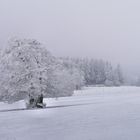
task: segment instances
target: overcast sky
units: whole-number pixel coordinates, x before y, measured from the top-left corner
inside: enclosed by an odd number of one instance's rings
[[[111,61],[114,63],[119,63],[129,70],[140,71],[140,5],[140,0],[0,0],[0,46],[4,47],[8,39],[12,37],[27,38],[34,38],[45,44],[47,47],[54,55],[59,56],[86,57],[99,58]]]

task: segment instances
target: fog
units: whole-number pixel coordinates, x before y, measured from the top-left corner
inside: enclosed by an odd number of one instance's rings
[[[128,72],[139,73],[140,67],[140,63],[139,61],[140,57],[139,53],[140,49],[140,15],[139,17],[140,9],[140,1],[136,0],[119,0],[115,1],[109,0],[69,0],[4,0],[0,0],[0,46],[3,47],[5,46],[8,39],[12,37],[27,38],[35,38],[41,42],[56,56],[84,57],[102,59],[110,61],[115,64],[120,63],[127,73]]]

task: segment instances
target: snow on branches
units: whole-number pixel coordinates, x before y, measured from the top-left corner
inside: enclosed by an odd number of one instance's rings
[[[49,52],[44,48],[43,48],[41,44],[35,40],[24,39],[22,40],[18,39],[14,39],[9,42],[9,45],[3,53],[2,56],[0,63],[0,80],[1,78],[0,84],[0,88],[1,94],[0,96],[2,100],[10,101],[14,101],[25,98],[26,94],[29,94],[30,89],[33,85],[35,87],[35,91],[34,94],[36,95],[43,91],[46,87],[46,83],[48,75],[51,71],[51,67],[53,60],[53,58]]]

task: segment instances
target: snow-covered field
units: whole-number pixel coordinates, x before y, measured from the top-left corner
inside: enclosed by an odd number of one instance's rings
[[[85,88],[81,91],[75,92],[74,96],[70,97],[60,98],[56,100],[54,99],[47,99],[45,100],[47,104],[48,108],[44,109],[32,110],[19,110],[25,108],[24,102],[20,101],[13,104],[0,103],[0,140],[140,140],[140,87],[92,87],[90,88]]]

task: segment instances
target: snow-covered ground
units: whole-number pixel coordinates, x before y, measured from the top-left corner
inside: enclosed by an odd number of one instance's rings
[[[21,109],[25,108],[24,102],[20,101],[13,104],[0,103],[0,140],[140,140],[140,88],[138,87],[92,87],[90,88],[85,88],[81,91],[75,92],[74,96],[70,97],[60,98],[58,100],[52,99],[47,99],[45,100],[47,104],[48,108],[44,109],[32,110],[16,110],[14,109]]]

